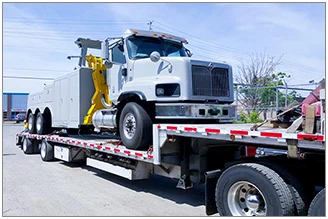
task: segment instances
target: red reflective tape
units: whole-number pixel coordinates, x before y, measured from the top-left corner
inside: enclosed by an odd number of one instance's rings
[[[101,145],[97,145],[97,148],[100,149],[103,147]]]
[[[59,141],[59,138],[56,138],[56,141]]]
[[[61,138],[60,137],[60,141],[63,141],[65,139]]]
[[[153,159],[153,155],[148,155],[149,160],[150,159]]]
[[[184,130],[187,131],[193,132],[197,132],[197,128],[187,127],[185,127]]]
[[[105,147],[105,150],[111,150],[111,148],[109,147]]]
[[[88,144],[92,147],[94,147],[94,144],[92,143]]]
[[[206,127],[205,132],[214,133],[220,134],[218,133],[220,133],[220,129],[207,128]]]
[[[65,141],[69,143],[70,143],[70,142],[69,138],[68,140]]]
[[[177,126],[167,126],[167,129],[170,130],[177,130]]]
[[[78,141],[77,144],[81,144],[82,143]]]
[[[129,155],[131,152],[126,150],[124,150],[124,153]]]
[[[159,129],[162,127],[159,125],[156,127]]]
[[[115,152],[120,152],[120,149],[115,148],[114,151]]]
[[[306,134],[298,134],[297,137],[298,140],[313,140],[324,141],[324,136],[322,135]]]
[[[89,144],[87,142],[83,142],[83,145],[86,146]]]
[[[139,156],[141,157],[144,156],[140,153],[135,152],[135,156]]]
[[[260,132],[260,135],[264,137],[269,137],[282,138],[282,133],[270,132]]]
[[[75,143],[75,140],[73,140],[70,142]]]
[[[238,130],[232,130],[231,129],[230,134],[237,135],[248,135],[248,131]]]

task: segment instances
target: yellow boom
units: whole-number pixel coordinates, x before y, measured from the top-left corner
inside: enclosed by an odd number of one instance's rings
[[[91,100],[92,105],[89,109],[87,114],[84,118],[84,125],[88,125],[92,124],[92,117],[95,112],[100,109],[104,109],[105,108],[102,103],[101,100],[103,94],[105,98],[105,99],[108,104],[112,104],[109,98],[108,86],[106,83],[105,77],[104,75],[106,71],[106,67],[103,65],[102,58],[99,58],[94,56],[90,54],[86,56],[86,59],[88,63],[88,67],[92,68],[93,70],[92,76],[94,84],[95,90],[95,92]]]

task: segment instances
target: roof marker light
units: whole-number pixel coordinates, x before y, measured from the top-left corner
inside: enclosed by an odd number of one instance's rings
[[[139,32],[135,30],[134,31],[133,29],[133,33],[136,34]]]
[[[161,34],[162,37],[165,37],[165,34]]]
[[[156,32],[155,34],[154,32],[153,36],[157,36]]]

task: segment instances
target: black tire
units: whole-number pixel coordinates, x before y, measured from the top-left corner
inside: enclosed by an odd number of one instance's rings
[[[325,213],[325,188],[324,188],[315,196],[310,205],[308,213],[308,216],[326,216]]]
[[[252,209],[246,204],[249,196],[255,196],[257,200],[259,200],[259,206],[263,206],[265,204],[265,212],[262,213],[268,216],[294,216],[294,204],[291,193],[287,185],[281,177],[274,171],[262,165],[253,163],[244,163],[235,165],[225,170],[218,180],[216,187],[216,204],[220,216],[234,216],[241,215],[246,216],[257,215],[252,213]],[[240,198],[239,194],[245,194],[245,198]],[[231,213],[232,206],[235,206],[235,210]],[[245,185],[245,187],[238,188],[239,185]],[[250,194],[255,191],[257,191],[255,195]]]
[[[138,104],[134,102],[130,102],[132,103],[127,103],[124,107],[120,116],[119,125],[119,131],[121,139],[123,143],[127,148],[132,149],[139,150],[148,148],[151,143],[152,139],[152,120],[144,109]],[[132,125],[127,128],[126,125]],[[131,134],[129,137],[129,132]],[[126,129],[124,130],[125,126]]]
[[[36,125],[35,124],[36,133],[40,135],[46,134],[50,133],[50,127],[51,125],[48,117],[50,116],[45,115],[40,112],[37,115],[35,123]],[[38,124],[39,123],[41,124]]]
[[[42,160],[45,161],[50,161],[54,159],[54,150],[53,146],[46,141],[47,140],[42,140],[40,147],[40,155]]]
[[[30,134],[35,134],[35,117],[31,112],[28,117],[28,122],[27,120],[28,124],[28,129]]]
[[[277,164],[263,162],[260,164],[262,164],[274,170],[286,183],[293,197],[294,202],[295,210],[298,216],[306,216],[308,211],[309,204],[309,200],[308,196],[305,191],[305,189],[302,185],[300,181],[297,177],[293,175],[287,170],[283,167]]]
[[[33,144],[31,140],[27,138],[24,138],[23,140],[22,149],[25,154],[32,154],[34,152],[33,148]]]

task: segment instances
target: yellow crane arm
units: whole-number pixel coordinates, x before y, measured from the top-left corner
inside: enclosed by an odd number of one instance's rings
[[[95,90],[95,92],[91,100],[91,105],[86,116],[84,118],[84,125],[88,125],[92,124],[92,117],[95,112],[100,109],[103,109],[104,107],[101,101],[102,95],[104,95],[105,99],[108,104],[112,104],[109,97],[108,86],[106,82],[104,74],[106,73],[106,67],[103,65],[102,58],[96,57],[90,54],[86,56],[86,59],[88,63],[88,67],[92,68],[93,70],[92,76],[94,84]]]

